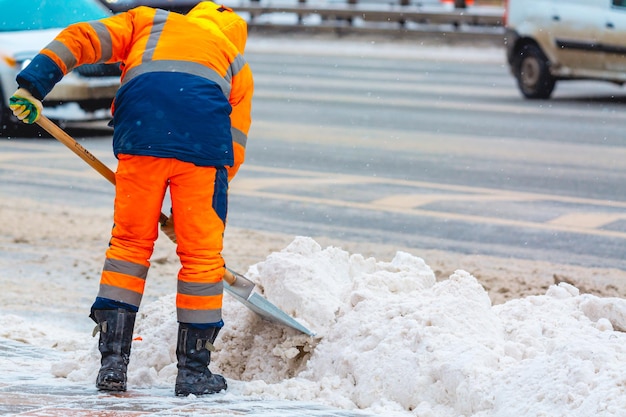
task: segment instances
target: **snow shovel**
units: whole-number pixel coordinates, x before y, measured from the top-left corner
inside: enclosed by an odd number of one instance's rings
[[[252,283],[247,295],[243,295],[242,289],[244,285],[238,285],[241,287],[236,291],[230,290],[231,295],[246,306],[251,310],[267,320],[275,323],[282,324],[295,329],[309,336],[315,336],[315,333],[306,328],[290,316],[281,310],[257,293],[252,291],[254,284]],[[224,276],[224,286],[228,291],[233,281],[237,284],[240,280],[247,283],[252,282],[242,275],[228,268]]]
[[[253,291],[255,284],[250,280],[244,276],[227,268],[224,277],[224,287],[234,298],[242,303],[251,310],[266,320],[288,326],[310,336],[315,334],[304,327],[293,318],[265,299],[257,293]],[[115,173],[68,134],[45,116],[42,114],[36,123],[50,134],[56,139],[62,143],[113,184],[115,185]],[[161,213],[159,222],[163,224],[168,218],[165,214]]]

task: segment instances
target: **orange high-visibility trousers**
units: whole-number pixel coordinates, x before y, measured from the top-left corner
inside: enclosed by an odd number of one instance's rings
[[[120,155],[116,175],[116,193],[114,207],[114,224],[101,279],[98,297],[109,299],[139,307],[144,290],[151,257],[158,234],[158,223],[166,191],[169,185],[177,244],[177,251],[181,264],[178,276],[177,295],[176,302],[178,321],[188,323],[220,323],[223,292],[224,261],[221,255],[227,210],[228,173],[224,167],[202,167],[170,158],[160,158],[148,156]]]

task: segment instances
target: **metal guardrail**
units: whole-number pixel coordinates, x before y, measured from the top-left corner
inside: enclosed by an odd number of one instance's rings
[[[340,4],[332,6],[316,6],[307,4],[268,6],[248,2],[232,6],[239,14],[249,14],[248,24],[251,31],[293,32],[302,31],[309,33],[318,33],[323,32],[343,35],[364,33],[369,34],[381,34],[399,37],[413,36],[417,34],[441,37],[449,41],[474,40],[483,40],[498,43],[503,42],[504,32],[503,23],[504,9],[499,7],[475,7],[447,10],[441,9],[429,10],[416,6],[356,4]],[[271,15],[295,15],[293,23],[273,23]],[[317,23],[308,23],[306,19],[317,15]]]
[[[238,13],[248,15],[248,25],[250,31],[297,33],[333,33],[339,35],[362,34],[377,34],[396,37],[433,36],[449,41],[467,41],[486,40],[502,43],[504,37],[502,0],[476,0],[472,3],[466,0],[447,0],[450,10],[437,0],[327,0],[322,4],[315,4],[315,0],[225,0],[226,6],[231,7]],[[127,10],[131,5],[145,4],[151,6],[181,13],[186,13],[197,4],[198,0],[143,0],[136,1],[100,0],[115,13]],[[285,19],[273,19],[269,17],[278,15],[294,15],[294,19],[289,23],[285,23]],[[466,7],[453,8],[459,4],[473,4]],[[316,17],[316,21],[312,24],[310,17]]]
[[[396,6],[378,7],[353,4],[338,5],[333,7],[321,7],[304,4],[296,6],[264,6],[252,4],[235,6],[237,13],[245,12],[250,14],[252,23],[259,16],[264,14],[285,13],[295,14],[301,17],[307,15],[319,15],[323,20],[340,19],[350,21],[356,19],[375,22],[395,22],[403,24],[407,22],[412,22],[424,24],[480,25],[497,27],[502,26],[504,11],[499,8],[482,8],[459,9],[448,11],[426,11],[413,6]]]

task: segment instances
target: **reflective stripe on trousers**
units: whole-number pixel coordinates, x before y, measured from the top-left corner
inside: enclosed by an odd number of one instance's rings
[[[177,296],[176,301],[178,321],[188,323],[215,323],[221,320],[223,288],[224,261],[221,255],[227,210],[227,196],[228,186],[226,168],[201,167],[174,159],[143,156],[120,155],[116,175],[116,191],[113,229],[100,284],[99,296],[139,307],[144,290],[148,270],[158,232],[158,223],[166,190],[169,185],[177,240],[177,251],[181,264],[178,276]]]

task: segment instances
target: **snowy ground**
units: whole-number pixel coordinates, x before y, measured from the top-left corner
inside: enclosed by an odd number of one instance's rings
[[[619,291],[605,283],[621,271],[591,271],[505,259],[466,257],[428,251],[411,253],[389,247],[350,242],[319,242],[315,239],[228,229],[225,254],[230,266],[257,282],[265,297],[318,333],[314,339],[262,321],[227,294],[224,315],[227,324],[218,341],[212,368],[229,378],[229,396],[310,401],[348,410],[358,408],[377,415],[398,416],[618,416],[626,409],[626,300],[596,296]],[[111,220],[109,210],[45,206],[21,198],[0,200],[0,306],[0,337],[54,349],[58,354],[45,376],[92,386],[98,366],[98,356],[87,313],[96,291]],[[172,385],[175,377],[174,342],[176,330],[174,303],[175,275],[178,265],[173,245],[164,235],[158,241],[144,301],[138,320],[129,373],[129,387],[161,393]],[[598,295],[583,294],[571,284],[552,285],[556,274]],[[1,372],[11,365],[0,361]]]
[[[626,305],[626,271],[589,269],[538,262],[453,254],[429,250],[331,240],[321,236],[301,237],[227,228],[224,254],[229,266],[254,280],[266,298],[316,332],[315,339],[263,321],[226,294],[224,309],[226,325],[218,340],[212,370],[224,374],[230,383],[227,397],[309,402],[384,416],[456,417],[563,416],[572,417],[623,416],[626,405]],[[32,378],[93,387],[99,359],[88,310],[95,296],[111,224],[111,210],[46,205],[16,196],[0,200],[0,337],[55,351],[49,369],[24,369]],[[178,264],[173,244],[163,235],[157,243],[143,304],[137,322],[129,372],[129,387],[160,396],[171,394],[175,372],[174,348],[176,329],[174,302]],[[425,50],[409,45],[390,48],[344,42],[336,53],[438,54],[441,60],[450,57],[445,47]],[[465,59],[502,59],[501,51],[470,51]],[[17,371],[15,362],[0,357],[0,374]],[[287,46],[255,39],[250,46],[259,50]],[[296,46],[311,53],[322,47],[312,42]]]

